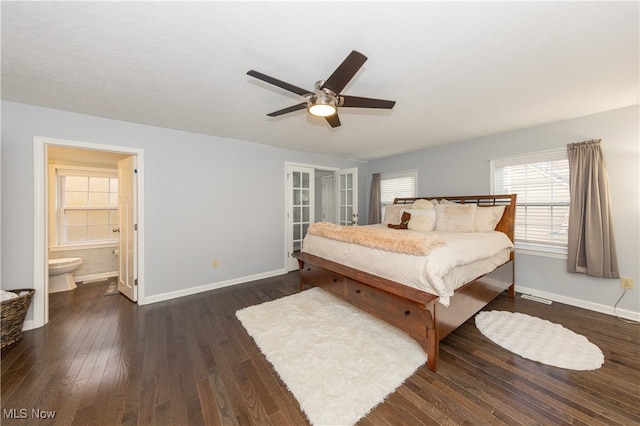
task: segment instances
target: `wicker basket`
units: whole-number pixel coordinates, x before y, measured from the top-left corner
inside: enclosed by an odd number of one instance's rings
[[[14,289],[7,290],[18,294],[22,292],[27,292],[19,297],[6,300],[1,302],[0,311],[0,349],[18,341],[22,338],[22,330],[25,317],[31,303],[35,290],[33,289]]]

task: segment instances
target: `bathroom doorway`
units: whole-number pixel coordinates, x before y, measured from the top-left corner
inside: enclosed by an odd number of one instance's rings
[[[36,290],[33,301],[34,313],[33,327],[40,327],[48,322],[49,312],[49,257],[82,257],[82,252],[90,265],[77,271],[76,281],[92,282],[112,276],[118,278],[118,286],[121,293],[133,301],[142,304],[144,299],[142,267],[144,256],[141,234],[142,228],[142,150],[122,147],[35,137],[35,144],[36,226],[35,233],[34,286]],[[61,176],[73,175],[77,177],[88,173],[95,178],[95,182],[105,186],[108,181],[121,187],[96,196],[107,198],[111,196],[111,213],[105,208],[90,211],[94,216],[101,215],[106,219],[92,222],[88,219],[86,231],[81,221],[71,223],[80,227],[64,227],[71,221],[60,218],[60,197],[51,189],[60,184]],[[122,193],[127,193],[126,222],[122,223],[122,200],[113,201]],[[118,163],[124,163],[135,175],[122,180],[122,168]],[[74,244],[73,239],[75,230],[80,230],[75,236],[80,242]],[[123,192],[121,182],[125,182],[126,188]],[[117,202],[118,207],[114,209],[113,202]],[[69,237],[71,242],[62,240]],[[77,218],[79,212],[73,211]]]

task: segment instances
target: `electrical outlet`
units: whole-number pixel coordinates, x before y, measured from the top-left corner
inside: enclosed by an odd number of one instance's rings
[[[625,289],[630,290],[634,289],[633,288],[633,279],[629,277],[622,277],[620,278],[621,288]]]
[[[218,268],[219,266],[219,260],[217,259],[213,259],[211,262],[212,269],[213,268]]]

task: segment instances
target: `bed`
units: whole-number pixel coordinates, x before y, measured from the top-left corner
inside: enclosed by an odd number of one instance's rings
[[[318,229],[307,234],[301,252],[295,253],[300,269],[300,290],[309,285],[322,288],[404,331],[417,341],[428,355],[428,369],[436,372],[439,355],[439,342],[500,294],[507,289],[510,297],[514,296],[514,257],[513,246],[516,203],[516,194],[505,195],[495,195],[398,198],[394,200],[394,210],[412,212],[415,223],[418,211],[412,207],[431,200],[440,217],[446,217],[442,212],[464,211],[467,216],[472,209],[476,217],[485,216],[487,212],[499,210],[503,214],[495,220],[495,230],[485,233],[508,242],[509,246],[496,255],[490,254],[488,262],[484,260],[473,261],[469,270],[456,266],[433,281],[439,281],[431,288],[427,280],[416,278],[422,271],[410,272],[413,267],[423,268],[422,264],[443,265],[444,251],[467,251],[450,248],[449,235],[453,235],[455,241],[465,241],[466,236],[459,235],[444,228],[428,232],[417,232],[411,226],[406,230],[387,229],[386,224],[347,228],[323,223],[317,225]],[[472,236],[473,229],[467,237],[477,239],[486,232],[476,232],[478,236]],[[358,233],[370,234],[363,241]],[[391,249],[384,244],[392,244],[395,248]],[[431,262],[430,256],[440,260]],[[330,233],[340,234],[339,238]],[[395,246],[402,247],[396,252]]]

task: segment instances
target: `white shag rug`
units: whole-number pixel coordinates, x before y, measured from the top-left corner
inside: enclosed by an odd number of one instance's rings
[[[419,367],[426,362],[427,356],[417,342],[398,329],[318,288],[313,288],[296,294],[240,310],[235,314],[297,400],[312,425],[350,425],[355,423],[398,387]]]
[[[493,310],[495,311],[480,311],[475,318],[475,323],[480,332],[495,343],[508,350],[525,358],[553,366],[575,370],[594,370],[600,368],[604,362],[604,355],[598,347],[583,336],[552,322],[524,314]]]

